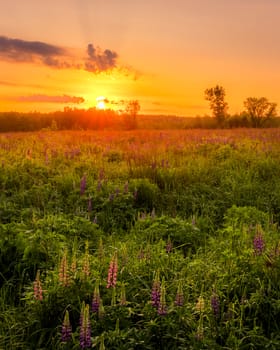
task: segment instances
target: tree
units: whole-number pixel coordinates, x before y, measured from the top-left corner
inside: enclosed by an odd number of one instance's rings
[[[274,117],[276,117],[277,111],[276,113],[277,104],[275,103],[269,102],[267,98],[263,97],[259,98],[253,97],[249,97],[244,101],[244,105],[246,109],[246,113],[247,113],[253,127],[258,128],[256,127],[261,127],[265,121],[270,119]]]
[[[215,118],[216,118],[218,125],[223,125],[227,115],[228,104],[225,101],[225,90],[222,86],[216,85],[215,87],[211,88],[205,90],[205,99],[210,102],[210,107],[212,111],[214,119]]]
[[[127,129],[135,129],[137,126],[137,122],[136,118],[138,113],[140,109],[140,105],[138,100],[132,100],[127,103],[127,105],[125,111],[124,119],[125,125]]]

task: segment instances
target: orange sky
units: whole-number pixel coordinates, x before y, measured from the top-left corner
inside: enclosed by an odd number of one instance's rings
[[[1,4],[0,21],[0,110],[32,111],[37,110],[48,111],[62,109],[66,106],[84,108],[96,106],[96,97],[103,96],[108,100],[107,107],[122,109],[125,102],[132,99],[139,100],[142,113],[187,115],[191,116],[209,114],[208,104],[204,97],[204,90],[217,84],[224,86],[231,113],[243,111],[243,100],[250,96],[257,97],[264,96],[280,105],[280,71],[279,67],[280,57],[280,0],[144,0],[140,1],[122,0],[50,0],[46,1],[30,0],[10,0]]]

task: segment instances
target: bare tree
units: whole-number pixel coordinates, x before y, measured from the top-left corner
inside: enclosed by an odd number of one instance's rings
[[[276,117],[277,113],[276,108],[277,108],[277,104],[272,102],[269,102],[267,98],[263,97],[259,98],[253,97],[249,97],[244,101],[244,105],[246,109],[246,113],[247,113],[253,127],[261,127],[265,121],[270,119],[274,117]]]
[[[210,102],[210,107],[212,111],[214,119],[215,118],[216,119],[219,126],[222,126],[226,118],[227,114],[228,105],[225,101],[225,90],[222,86],[216,85],[216,86],[205,90],[205,99]]]

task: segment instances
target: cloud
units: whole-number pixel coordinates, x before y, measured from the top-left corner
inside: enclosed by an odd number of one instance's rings
[[[56,103],[72,103],[79,104],[84,102],[85,101],[83,97],[72,96],[66,95],[59,96],[41,95],[32,95],[30,96],[21,96],[16,98],[17,103],[18,102],[29,102]]]
[[[84,58],[76,56],[76,52],[70,50],[63,47],[38,41],[28,41],[20,39],[16,39],[0,36],[0,60],[15,62],[37,63],[56,69],[70,69],[83,70],[95,73],[107,72],[116,69],[123,75],[130,76],[133,74],[135,79],[138,74],[129,66],[121,66],[118,61],[119,56],[116,52],[109,49],[104,50],[99,47],[89,43],[86,50],[87,55]]]
[[[56,59],[56,65],[57,67],[61,65],[60,61],[57,58],[62,57],[66,55],[66,51],[64,48],[57,46],[38,41],[27,41],[19,39],[14,39],[8,38],[4,36],[0,36],[0,57],[9,61],[22,62],[33,62],[40,61],[47,65],[51,65],[47,62],[52,62]]]
[[[87,48],[87,52],[88,56],[86,61],[85,64],[85,70],[92,72],[98,72],[107,71],[113,69],[117,67],[117,62],[118,54],[115,52],[108,49],[107,49],[103,51],[98,47],[96,49],[92,43],[90,43]]]

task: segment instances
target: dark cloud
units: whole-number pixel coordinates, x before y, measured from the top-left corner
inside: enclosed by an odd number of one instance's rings
[[[16,62],[28,62],[41,64],[52,68],[61,69],[82,69],[90,72],[97,73],[109,71],[116,68],[123,74],[129,76],[132,74],[136,74],[132,68],[127,66],[126,67],[118,65],[118,54],[114,51],[107,49],[103,50],[99,47],[89,43],[87,47],[87,55],[84,59],[76,57],[74,50],[72,51],[65,48],[38,41],[25,41],[27,40],[9,38],[4,36],[0,36],[0,60]]]
[[[72,96],[66,95],[59,96],[41,95],[33,95],[29,96],[21,96],[17,98],[16,99],[17,102],[40,102],[45,103],[43,102],[52,103],[72,103],[79,104],[84,102],[85,101],[83,97]]]
[[[89,43],[87,48],[87,52],[88,56],[86,61],[85,64],[85,70],[92,72],[99,72],[111,70],[117,67],[117,62],[118,54],[115,52],[108,49],[107,49],[103,51],[99,48],[95,48],[93,44]]]
[[[48,62],[48,60],[54,60],[55,58],[65,56],[66,52],[63,48],[42,42],[36,41],[27,41],[19,39],[13,39],[2,36],[0,36],[0,56],[5,59],[14,61],[19,62],[33,62],[39,59],[43,62]],[[60,64],[56,58],[57,67]]]

